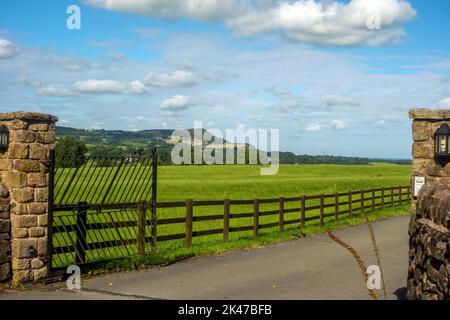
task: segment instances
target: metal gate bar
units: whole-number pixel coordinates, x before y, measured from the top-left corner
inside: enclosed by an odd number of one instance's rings
[[[76,159],[72,157],[57,157],[54,150],[50,153],[51,159],[49,170],[49,197],[48,204],[49,218],[48,251],[50,255],[49,268],[53,269],[65,267],[74,264],[83,264],[147,254],[156,252],[157,218],[156,214],[157,176],[157,154],[155,149],[147,156],[109,157],[83,157]]]

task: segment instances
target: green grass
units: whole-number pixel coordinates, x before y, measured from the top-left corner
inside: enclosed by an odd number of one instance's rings
[[[306,195],[329,194],[373,188],[408,185],[411,169],[408,165],[376,164],[368,166],[312,165],[281,165],[278,175],[272,176],[260,176],[259,166],[240,165],[236,166],[185,166],[181,167],[163,166],[158,168],[158,202],[181,201],[186,199],[203,200],[243,199],[291,197]],[[262,230],[257,241],[252,240],[252,232],[230,233],[230,241],[226,243],[222,241],[222,234],[193,238],[193,246],[189,249],[184,248],[184,240],[175,240],[158,243],[158,254],[139,258],[132,258],[99,264],[103,267],[146,264],[158,264],[177,260],[184,257],[203,254],[218,253],[234,249],[248,247],[281,241],[301,236],[298,224],[286,226],[284,233],[280,233],[277,227]],[[362,222],[356,211],[352,220],[346,215],[341,216],[338,222],[331,218],[325,218],[325,228],[320,228],[318,220],[307,222],[304,232],[308,235],[324,231],[329,228],[337,228]],[[136,235],[136,228],[124,228],[119,230],[101,231],[89,231],[88,240],[93,241],[101,235],[101,239],[133,239]],[[373,220],[404,214],[409,210],[407,204],[370,213]],[[184,223],[158,226],[158,235],[164,235],[184,233]],[[223,228],[223,220],[194,222],[194,231]],[[158,209],[158,218],[185,217],[185,208],[172,208],[170,209]],[[223,214],[223,206],[210,206],[206,207],[194,207],[194,216],[217,214]],[[136,252],[136,245],[108,250],[108,256],[122,256],[128,252]],[[116,221],[136,220],[136,212],[116,213],[110,218]],[[252,218],[231,219],[230,227],[253,225]],[[231,213],[243,213],[252,212],[252,205],[231,206]],[[60,235],[54,239],[59,245],[69,244],[73,239],[73,233],[71,233],[72,240]],[[278,215],[260,217],[260,224],[278,221]],[[260,204],[260,211],[277,210],[277,204]],[[298,219],[299,212],[287,213],[285,220]],[[96,216],[92,212],[91,221],[105,221],[105,215]],[[299,202],[286,203],[286,208],[299,208]],[[318,210],[307,212],[307,217],[318,215]],[[318,205],[318,200],[310,200],[306,206]],[[324,214],[333,212],[334,208],[327,208]],[[341,197],[340,201],[347,201],[347,197]],[[348,206],[341,206],[340,210],[345,210]],[[96,254],[102,254],[91,252],[91,259]],[[133,184],[140,184],[142,181],[134,181]],[[147,228],[147,235],[150,235],[150,228]],[[370,201],[366,200],[365,205],[370,205]],[[329,199],[325,203],[330,203],[334,199]],[[105,167],[99,170],[110,170]]]
[[[340,192],[390,186],[408,185],[411,173],[411,166],[407,165],[376,164],[367,166],[335,165],[281,165],[278,174],[273,176],[260,176],[260,166],[239,165],[227,166],[187,166],[183,167],[169,166],[158,167],[158,201],[178,201],[190,198],[197,200],[221,200],[226,198],[237,199],[273,198],[315,194]]]

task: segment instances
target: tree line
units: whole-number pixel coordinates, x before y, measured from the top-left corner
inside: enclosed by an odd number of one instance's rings
[[[56,159],[57,165],[64,166],[75,166],[84,163],[86,157],[95,158],[112,158],[150,155],[152,149],[156,147],[158,154],[158,165],[173,165],[171,158],[171,154],[173,146],[168,144],[162,139],[159,138],[151,140],[144,147],[122,146],[118,146],[106,144],[88,144],[79,137],[70,135],[66,135],[58,139],[56,146]],[[373,159],[358,157],[352,157],[325,155],[298,155],[291,152],[279,152],[279,164],[327,164],[350,165],[368,165],[374,162],[387,162],[401,164],[406,164],[411,162],[408,160],[397,160]],[[245,157],[245,164],[249,164],[250,152],[248,145],[244,151]],[[234,163],[238,163],[237,159],[238,155],[238,151],[235,147],[234,154]],[[191,159],[194,159],[194,148],[191,146]],[[226,163],[226,152],[224,149],[223,156],[223,163]],[[261,162],[258,154],[257,163]],[[214,157],[215,151],[211,151]]]

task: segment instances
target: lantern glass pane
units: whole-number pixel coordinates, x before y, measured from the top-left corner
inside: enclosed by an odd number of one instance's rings
[[[439,142],[439,153],[443,154],[447,153],[447,137],[445,136],[438,136]]]
[[[447,149],[446,153],[449,154],[450,154],[450,136],[447,136],[446,139]]]

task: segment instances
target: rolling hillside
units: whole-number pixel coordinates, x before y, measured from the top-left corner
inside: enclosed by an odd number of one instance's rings
[[[58,126],[56,129],[58,139],[64,136],[75,136],[81,139],[86,145],[90,154],[97,155],[118,156],[133,153],[137,151],[145,153],[153,147],[157,147],[160,160],[160,164],[168,165],[172,164],[170,156],[174,141],[170,140],[174,129],[157,129],[137,131],[105,130],[89,130]],[[367,165],[374,162],[381,163],[408,164],[412,162],[407,159],[373,159],[357,157],[352,157],[325,155],[300,155],[290,152],[280,152],[280,164],[336,164]],[[246,148],[248,153],[249,145],[238,144],[234,144],[224,141],[224,148]],[[190,129],[191,134],[193,137],[193,129]]]

